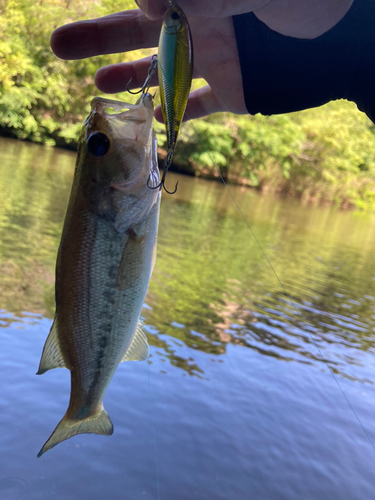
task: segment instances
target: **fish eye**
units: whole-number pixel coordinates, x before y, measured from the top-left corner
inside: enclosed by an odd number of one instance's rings
[[[93,132],[89,137],[87,141],[87,146],[88,150],[93,156],[97,157],[101,157],[105,155],[109,150],[110,146],[110,142],[107,136],[100,132]]]
[[[171,15],[171,17],[173,20],[177,20],[180,19],[180,16],[178,12],[174,11]]]

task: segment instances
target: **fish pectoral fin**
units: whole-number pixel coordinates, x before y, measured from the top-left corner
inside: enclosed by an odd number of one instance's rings
[[[133,262],[133,266],[138,266],[145,258],[145,250],[143,242],[146,236],[141,231],[142,227],[137,228],[137,226],[129,231],[128,238],[124,247],[119,268],[117,284],[121,291],[132,286],[134,281],[134,274],[131,269],[129,264]]]
[[[120,362],[129,361],[142,360],[146,360],[149,356],[149,347],[147,339],[143,329],[143,324],[140,320],[137,325],[135,334],[133,339],[129,347]]]
[[[63,441],[66,440],[75,435],[85,433],[93,433],[101,435],[109,435],[113,434],[113,425],[107,413],[102,406],[94,415],[80,420],[71,420],[65,415],[55,429],[50,437],[43,446],[37,456],[38,458],[47,451]]]
[[[49,334],[45,343],[39,367],[37,374],[40,375],[51,369],[58,368],[67,368],[61,351],[58,339],[58,332],[56,318],[55,318]]]

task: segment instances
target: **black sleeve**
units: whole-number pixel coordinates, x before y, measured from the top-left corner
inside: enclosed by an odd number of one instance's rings
[[[375,124],[375,0],[354,0],[352,7],[340,22],[326,33],[312,40],[295,38],[282,35],[270,29],[252,13],[234,16],[233,19],[241,68],[245,101],[250,114],[262,113],[266,115],[291,112],[321,105],[335,99],[344,98],[355,102],[360,110],[365,112]]]

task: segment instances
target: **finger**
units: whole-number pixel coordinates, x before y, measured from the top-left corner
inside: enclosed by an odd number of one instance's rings
[[[142,87],[148,75],[148,71],[151,65],[151,57],[146,57],[146,58],[133,62],[116,64],[103,67],[98,70],[95,76],[95,83],[99,90],[106,93],[115,93],[124,91],[130,79],[129,88],[134,89]],[[157,72],[153,75],[150,86],[155,86],[159,85]],[[200,75],[194,71],[193,78],[200,78]]]
[[[115,93],[125,91],[129,80],[131,80],[128,88],[133,89],[142,87],[148,75],[148,71],[151,65],[151,57],[147,57],[132,63],[122,63],[103,67],[96,72],[95,79],[95,83],[99,90],[106,93]],[[150,84],[154,86],[158,85],[157,71],[153,76]]]
[[[214,95],[210,86],[207,85],[194,91],[190,94],[183,119],[184,122],[193,119],[203,117],[216,112],[224,111],[224,109]],[[164,122],[160,105],[155,110],[155,117],[158,122],[163,123]]]
[[[131,51],[142,48],[157,47],[161,23],[157,21],[151,21],[139,10],[131,10],[122,12],[108,16],[87,21],[82,21],[62,26],[56,29],[51,36],[51,47],[54,53],[62,59],[80,59],[90,57],[97,55]]]
[[[151,1],[145,0],[135,0],[140,9],[142,10],[149,19],[154,20],[161,19],[164,15],[167,9],[168,3],[164,0],[155,0]]]
[[[224,111],[223,107],[215,96],[210,86],[207,85],[192,92],[189,97],[183,121],[186,121],[191,119],[200,118],[216,112]]]
[[[161,106],[159,105],[155,108],[155,111],[154,115],[156,120],[161,123],[164,123],[163,115],[162,113]]]

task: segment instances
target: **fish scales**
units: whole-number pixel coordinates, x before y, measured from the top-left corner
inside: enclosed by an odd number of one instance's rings
[[[71,372],[71,395],[67,412],[41,450],[39,456],[60,442],[79,433],[113,434],[113,426],[101,403],[119,362],[127,360],[146,359],[148,355],[148,342],[138,322],[146,294],[155,256],[160,199],[160,192],[147,188],[148,177],[156,185],[159,180],[156,152],[156,139],[152,129],[153,105],[151,95],[144,94],[137,105],[133,105],[97,98],[92,102],[92,112],[86,121],[81,134],[75,174],[56,265],[56,312],[54,322],[44,348],[38,374],[57,367],[67,367]],[[107,114],[106,107],[112,107],[119,114]]]

